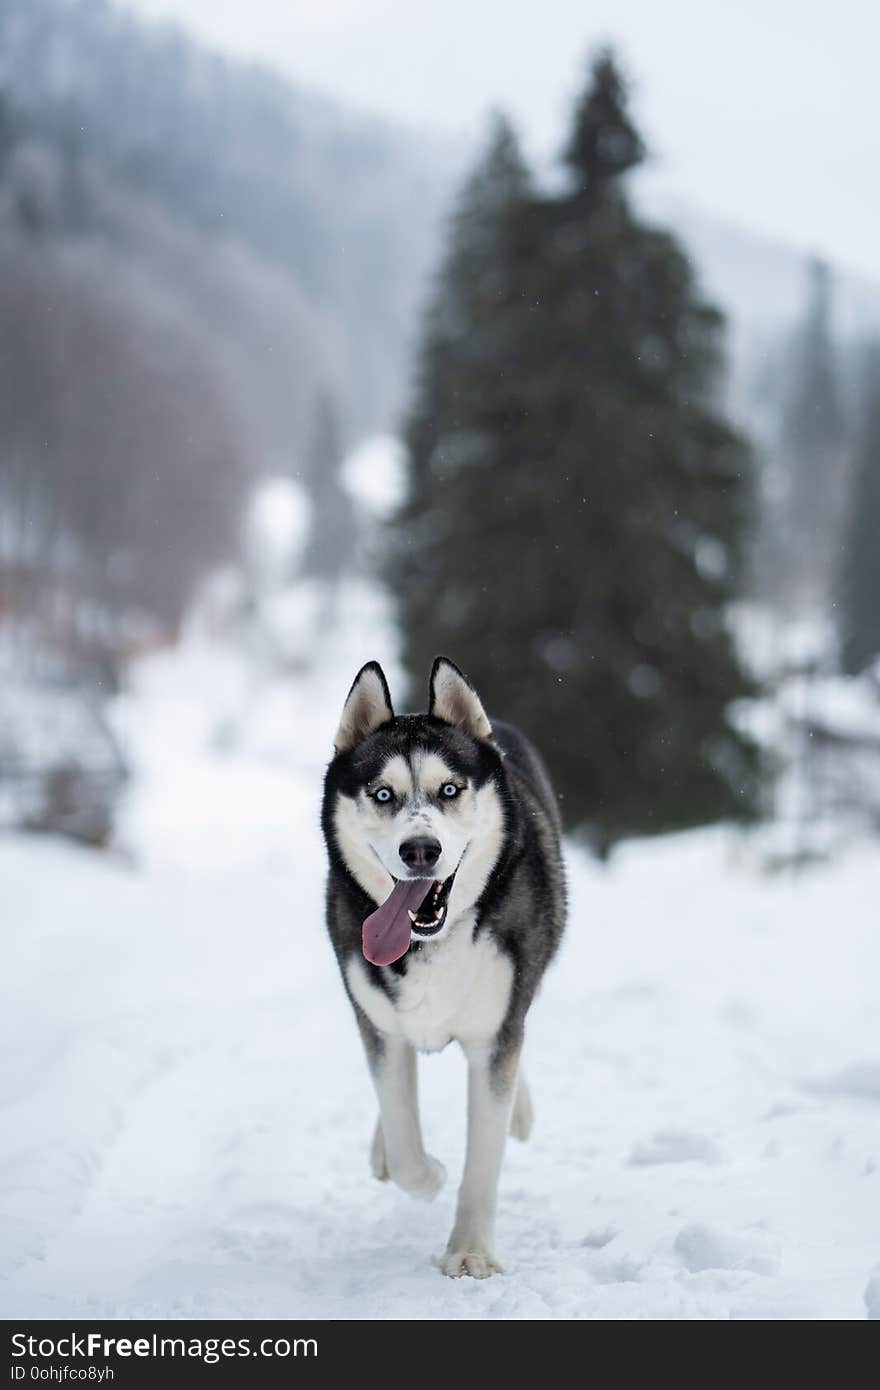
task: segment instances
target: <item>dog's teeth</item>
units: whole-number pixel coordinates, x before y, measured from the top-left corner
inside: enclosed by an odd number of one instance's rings
[[[412,910],[408,908],[408,915],[414,924],[417,920],[417,914]]]

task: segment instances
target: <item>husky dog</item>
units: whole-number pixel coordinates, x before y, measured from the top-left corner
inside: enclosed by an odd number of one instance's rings
[[[438,656],[430,673],[428,714],[395,716],[382,667],[371,661],[358,673],[344,706],[325,785],[322,820],[330,861],[327,900],[329,932],[365,1047],[381,1111],[370,1151],[373,1174],[426,1201],[434,1198],[445,1180],[445,1168],[424,1149],[417,1100],[416,1051],[436,1051],[457,1040],[468,1060],[468,1125],[466,1158],[453,1229],[439,1267],[450,1276],[486,1277],[503,1269],[494,1252],[496,1195],[506,1133],[526,1140],[532,1127],[532,1105],[520,1064],[525,1017],[564,926],[565,895],[556,800],[536,750],[512,726],[489,721],[473,685],[450,660]]]

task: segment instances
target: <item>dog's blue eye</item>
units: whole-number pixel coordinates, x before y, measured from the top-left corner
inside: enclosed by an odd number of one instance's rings
[[[374,794],[375,798],[378,802],[387,803],[393,798],[393,793],[388,787],[382,786]]]
[[[444,797],[452,799],[459,794],[459,787],[453,783],[447,783],[441,788],[441,792]]]

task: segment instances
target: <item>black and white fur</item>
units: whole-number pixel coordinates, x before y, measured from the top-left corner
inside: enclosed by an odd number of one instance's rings
[[[361,669],[346,700],[326,778],[322,818],[330,862],[327,898],[329,932],[364,1043],[381,1110],[370,1155],[374,1174],[427,1201],[435,1196],[445,1180],[445,1168],[424,1149],[417,1100],[416,1051],[437,1051],[455,1039],[462,1047],[469,1067],[467,1152],[454,1226],[439,1266],[447,1275],[485,1277],[503,1269],[494,1252],[496,1193],[507,1131],[525,1140],[532,1127],[532,1107],[521,1064],[525,1017],[564,928],[565,896],[556,801],[540,758],[524,736],[509,725],[489,722],[475,689],[451,661],[438,657],[431,671],[428,714],[395,716],[383,671],[374,661]],[[439,881],[455,872],[441,929],[426,939],[414,927],[409,951],[391,966],[375,967],[362,954],[362,922],[409,872],[399,856],[400,845],[417,834],[437,839],[443,852],[432,872]],[[375,799],[378,787],[391,789],[392,798]],[[458,789],[451,799],[441,791],[451,782]]]

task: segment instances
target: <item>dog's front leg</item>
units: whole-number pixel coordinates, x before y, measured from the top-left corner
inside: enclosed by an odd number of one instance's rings
[[[414,1048],[404,1040],[386,1035],[377,1035],[378,1045],[368,1053],[380,1109],[380,1118],[373,1144],[371,1159],[374,1172],[381,1177],[383,1167],[393,1181],[412,1196],[425,1200],[433,1200],[445,1182],[446,1170],[440,1162],[426,1153],[422,1136],[417,1094],[417,1060]]]
[[[444,1273],[454,1278],[465,1274],[481,1279],[504,1270],[493,1252],[497,1189],[516,1081],[519,1048],[505,1057],[502,1064],[492,1066],[492,1045],[464,1045],[468,1063],[468,1118],[466,1160],[458,1199],[455,1223],[440,1265]]]

